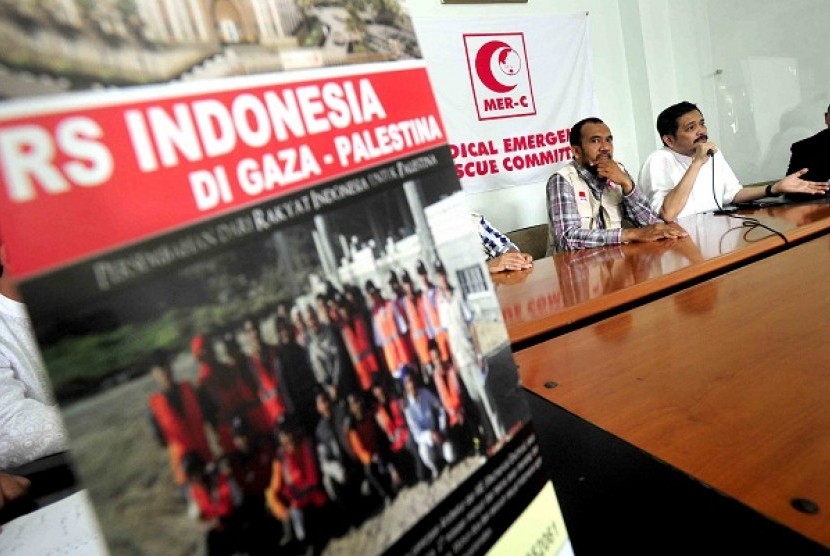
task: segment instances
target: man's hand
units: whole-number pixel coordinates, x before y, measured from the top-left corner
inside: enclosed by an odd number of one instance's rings
[[[706,142],[697,143],[695,149],[693,157],[694,161],[698,162],[701,164],[705,163],[708,158],[708,154],[710,150],[714,153],[718,152],[718,148],[714,143],[706,141]]]
[[[629,193],[633,187],[633,184],[626,173],[613,159],[607,158],[598,159],[596,166],[597,170],[597,175],[602,178],[606,178],[612,182],[616,183],[622,187],[625,194]]]
[[[532,268],[524,270],[514,271],[494,272],[491,276],[492,280],[495,284],[502,285],[508,285],[517,284],[525,281],[532,271]]]
[[[27,491],[31,483],[27,478],[21,476],[0,472],[0,510],[8,503],[23,496]]]
[[[667,239],[677,239],[689,236],[687,232],[675,224],[656,223],[640,228],[627,228],[622,230],[622,240],[624,243],[633,242],[649,242]]]
[[[772,186],[771,191],[774,193],[805,193],[818,195],[825,193],[828,189],[828,184],[826,183],[809,181],[801,179],[801,176],[808,172],[808,168],[804,168],[787,176],[783,179]]]
[[[532,268],[533,257],[529,254],[516,251],[510,251],[487,261],[487,263],[490,273],[496,273],[511,270],[523,270]]]

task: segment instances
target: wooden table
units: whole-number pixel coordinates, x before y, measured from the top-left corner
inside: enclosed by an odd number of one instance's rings
[[[767,256],[830,230],[830,201],[766,208],[738,212],[737,215],[753,217],[783,235],[787,240],[764,228],[742,228],[742,221],[725,216],[708,213],[684,217],[677,222],[689,232],[689,237],[681,240],[630,244],[562,253],[535,261],[532,271],[495,274],[497,293],[511,342],[516,350],[599,319],[610,314],[670,293],[680,288]]]
[[[826,348],[830,319],[830,236],[823,236],[628,311],[516,353],[522,385],[534,393],[644,451],[811,540],[830,549],[830,351]],[[808,513],[814,503],[819,513]]]
[[[553,481],[575,555],[635,554],[639,556],[722,555],[766,554],[809,556],[828,556],[830,550],[776,522],[617,437],[529,391],[525,392],[544,467]]]

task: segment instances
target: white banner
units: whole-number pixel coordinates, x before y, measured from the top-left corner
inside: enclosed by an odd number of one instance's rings
[[[578,119],[597,114],[589,49],[587,14],[559,15],[541,13],[521,16],[473,17],[466,15],[412,17],[447,131],[457,173],[466,192],[476,192],[545,181],[563,163],[570,159],[569,130]]]

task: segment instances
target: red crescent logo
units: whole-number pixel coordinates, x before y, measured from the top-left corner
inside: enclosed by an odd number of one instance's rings
[[[492,62],[494,55],[498,50],[503,49],[513,50],[509,45],[501,41],[491,41],[484,44],[478,51],[476,55],[475,62],[476,71],[479,78],[486,87],[495,92],[504,93],[511,91],[516,87],[516,84],[510,85],[506,85],[497,80],[492,70]]]

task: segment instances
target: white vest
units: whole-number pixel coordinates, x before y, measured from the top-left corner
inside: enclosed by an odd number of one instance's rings
[[[621,188],[614,188],[606,187],[602,190],[601,201],[596,199],[592,193],[587,182],[581,177],[573,165],[569,163],[557,172],[573,186],[577,208],[581,219],[581,229],[600,229],[598,216],[601,210],[604,223],[603,229],[614,229],[622,227],[622,209],[623,197]]]

